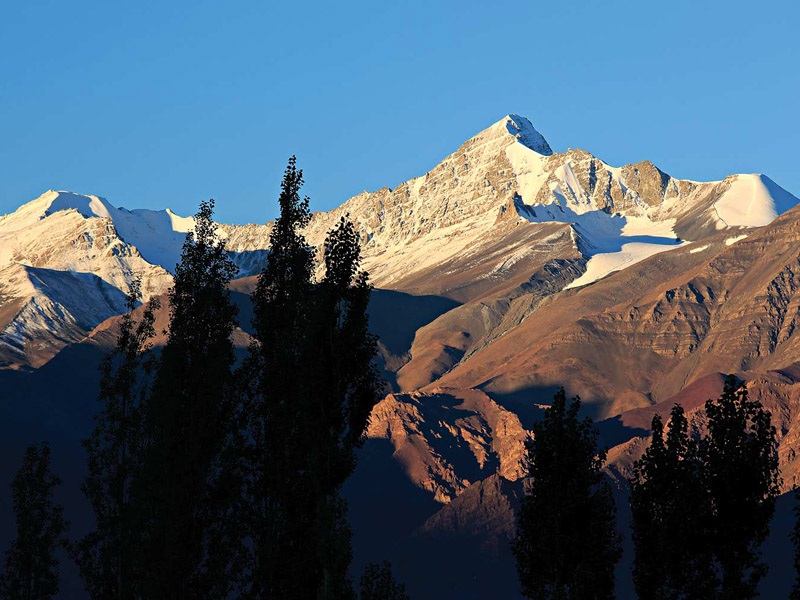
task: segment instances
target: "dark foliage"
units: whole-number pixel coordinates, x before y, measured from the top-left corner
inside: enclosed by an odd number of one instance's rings
[[[705,409],[708,420],[708,434],[701,442],[701,454],[703,459],[712,515],[710,536],[721,581],[719,598],[743,600],[756,597],[758,584],[767,571],[767,566],[761,561],[760,548],[767,536],[781,482],[778,469],[776,430],[771,424],[771,416],[758,401],[749,399],[747,389],[730,375],[719,399],[706,401]]]
[[[234,408],[231,394],[234,353],[231,335],[236,325],[237,309],[232,303],[227,285],[237,270],[226,252],[224,241],[216,239],[212,201],[202,203],[196,216],[194,234],[187,235],[170,294],[170,325],[168,339],[160,358],[146,410],[145,423],[147,448],[140,478],[134,486],[133,494],[143,517],[141,596],[149,598],[225,597],[235,580],[231,570],[237,545],[230,540],[228,528],[238,487],[226,480],[228,474],[221,462],[226,443],[232,435]]]
[[[707,492],[704,485],[702,465],[698,445],[689,434],[687,421],[682,406],[676,405],[672,409],[668,432],[665,440],[663,423],[658,415],[653,417],[651,444],[641,459],[635,463],[630,496],[633,538],[636,553],[633,571],[634,582],[638,597],[656,600],[700,598],[711,598],[717,582],[712,566],[711,546],[706,531],[710,518]]]
[[[59,589],[57,549],[67,547],[65,534],[69,526],[63,517],[63,510],[53,499],[54,490],[62,481],[50,471],[50,449],[47,443],[27,447],[22,465],[11,483],[13,508],[16,520],[16,535],[5,555],[5,568],[0,580],[0,597],[9,600],[41,600],[57,597]]]
[[[88,475],[82,488],[94,511],[97,529],[82,539],[74,550],[87,590],[93,599],[135,598],[136,583],[142,575],[136,560],[142,551],[140,535],[141,518],[131,500],[131,487],[141,468],[145,448],[144,405],[149,389],[148,382],[155,361],[145,353],[151,348],[154,335],[155,310],[159,308],[158,298],[151,300],[145,309],[139,322],[135,322],[132,312],[140,299],[140,284],[136,279],[127,298],[127,313],[122,317],[114,351],[101,362],[100,396],[101,410],[95,417],[95,428],[84,444],[88,457],[87,463]]]
[[[388,561],[384,561],[381,565],[374,563],[367,564],[360,581],[360,587],[359,600],[410,600],[405,590],[405,586],[394,579],[392,572],[391,565]]]
[[[730,375],[719,399],[707,401],[705,405],[708,433],[698,441],[691,438],[682,408],[676,405],[673,409],[669,431],[665,443],[660,418],[654,417],[651,446],[636,465],[631,483],[632,524],[636,551],[634,577],[639,598],[700,598],[745,599],[758,597],[758,585],[768,569],[761,560],[760,547],[766,538],[780,485],[775,429],[771,424],[771,416],[758,401],[750,400],[746,388]]]
[[[615,529],[615,508],[610,488],[601,474],[606,452],[597,449],[597,433],[590,419],[579,419],[580,401],[576,396],[567,408],[565,391],[561,388],[540,422],[533,427],[533,440],[527,444],[531,481],[521,506],[513,548],[523,594],[537,599],[610,599],[614,597],[614,567],[621,555],[620,541]]]
[[[355,450],[362,442],[368,416],[378,398],[379,380],[372,364],[377,342],[368,332],[366,311],[371,289],[366,275],[359,270],[359,239],[351,223],[344,218],[327,237],[325,255],[326,276],[316,285],[313,280],[314,255],[300,231],[309,222],[308,198],[301,199],[302,174],[292,156],[284,175],[279,202],[281,211],[273,229],[267,266],[260,276],[254,298],[255,341],[242,371],[242,386],[248,399],[248,475],[247,479],[253,552],[251,559],[249,597],[312,598],[348,598],[354,595],[347,572],[351,554],[345,502],[338,493],[355,466]]]

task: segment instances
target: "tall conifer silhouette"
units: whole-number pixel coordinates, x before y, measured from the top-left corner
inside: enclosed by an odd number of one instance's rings
[[[707,530],[711,516],[698,444],[689,435],[687,420],[681,405],[675,405],[672,410],[666,438],[662,419],[657,415],[653,416],[651,442],[643,457],[635,463],[631,486],[632,533],[636,551],[633,574],[638,597],[655,599],[712,598],[718,582],[712,566],[712,550]]]
[[[87,590],[93,599],[136,598],[137,583],[142,575],[140,567],[142,511],[138,512],[131,498],[132,486],[141,472],[146,443],[144,411],[154,359],[148,355],[155,332],[155,312],[159,307],[158,298],[151,299],[137,324],[132,314],[140,299],[140,282],[137,278],[132,285],[126,301],[127,313],[122,317],[114,351],[101,362],[100,396],[101,410],[95,417],[95,429],[84,443],[88,456],[88,474],[82,489],[93,507],[97,528],[77,544],[76,555]]]
[[[359,270],[359,239],[352,224],[344,218],[328,235],[324,257],[326,274],[318,284],[314,280],[314,254],[300,231],[310,220],[308,200],[299,195],[304,180],[293,156],[284,173],[279,200],[280,214],[271,233],[269,261],[260,276],[254,297],[255,341],[242,373],[248,389],[249,409],[250,470],[248,480],[253,542],[249,597],[316,598],[349,598],[354,593],[347,572],[351,556],[350,532],[340,488],[355,466],[355,450],[361,443],[369,414],[378,398],[379,381],[372,364],[377,342],[368,332],[366,311],[371,289],[366,274]]]
[[[767,537],[781,483],[778,467],[776,432],[771,423],[771,416],[757,400],[751,400],[746,387],[732,375],[727,378],[722,396],[715,400],[708,400],[704,406],[708,421],[708,435],[700,442],[711,506],[712,519],[711,539],[721,582],[720,598],[741,600],[757,597],[759,583],[767,571],[767,566],[761,559],[760,548]]]
[[[227,285],[237,270],[227,253],[224,241],[217,238],[213,221],[213,201],[202,202],[196,216],[194,232],[187,235],[170,294],[170,324],[167,343],[163,349],[147,406],[146,423],[149,446],[141,479],[134,491],[146,510],[143,551],[145,569],[142,575],[143,596],[149,598],[225,597],[232,583],[225,555],[231,548],[216,548],[215,543],[220,537],[215,530],[229,510],[227,493],[220,486],[221,471],[219,460],[232,426],[233,409],[231,391],[234,351],[231,335],[236,325],[237,308],[232,303]]]
[[[615,529],[615,509],[611,491],[601,472],[605,459],[605,452],[597,449],[597,433],[590,419],[579,419],[580,401],[576,396],[568,407],[563,387],[556,395],[541,421],[533,426],[533,439],[527,445],[531,481],[522,502],[513,549],[523,594],[529,598],[568,600],[613,599],[615,586],[614,567],[620,557],[620,541]]]
[[[57,597],[59,590],[58,562],[56,552],[58,548],[65,548],[67,544],[65,536],[68,526],[63,516],[63,508],[53,500],[54,489],[62,482],[50,470],[50,446],[46,443],[28,446],[22,464],[11,484],[13,508],[16,522],[16,536],[6,553],[4,570],[0,578],[0,597],[10,600],[42,600]]]

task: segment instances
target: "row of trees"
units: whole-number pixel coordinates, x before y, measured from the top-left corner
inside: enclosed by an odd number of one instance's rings
[[[237,271],[213,223],[213,201],[201,203],[193,234],[187,236],[169,295],[170,325],[161,353],[152,350],[158,302],[152,299],[136,319],[133,312],[139,301],[139,287],[135,283],[128,298],[128,313],[122,317],[116,348],[101,365],[100,412],[86,445],[88,473],[83,489],[95,513],[97,529],[70,547],[91,598],[255,598],[340,599],[356,597],[348,572],[351,559],[350,530],[340,487],[353,471],[372,407],[378,401],[381,384],[373,363],[377,339],[368,331],[367,308],[372,287],[360,266],[359,236],[345,217],[328,234],[324,250],[325,274],[318,283],[314,277],[314,253],[300,232],[310,219],[309,198],[301,198],[302,174],[292,156],[281,183],[280,214],[270,235],[270,252],[253,297],[254,335],[246,356],[238,365],[232,339],[238,316],[227,285]],[[9,552],[0,590],[5,598],[50,598],[58,592],[54,548],[64,544],[66,524],[51,495],[59,480],[49,472],[49,448],[31,447],[13,487],[19,536]],[[372,565],[362,579],[361,598],[406,597],[387,565]]]
[[[749,399],[747,389],[731,375],[720,398],[706,401],[707,434],[692,433],[682,406],[674,405],[666,429],[659,415],[653,416],[651,444],[634,466],[630,484],[631,527],[635,551],[633,579],[639,599],[713,599],[740,600],[758,597],[758,585],[768,570],[759,549],[766,538],[780,488],[776,435],[769,412],[757,401]],[[522,590],[527,597],[542,599],[610,599],[614,597],[615,567],[621,555],[612,491],[602,472],[607,453],[597,448],[597,432],[589,418],[579,419],[580,400],[576,396],[568,406],[563,388],[534,429],[534,436],[528,447],[531,481],[522,503],[514,547]],[[800,578],[791,597],[800,597]],[[796,562],[800,565],[800,545],[796,545]],[[794,533],[795,542],[800,542],[800,533]]]

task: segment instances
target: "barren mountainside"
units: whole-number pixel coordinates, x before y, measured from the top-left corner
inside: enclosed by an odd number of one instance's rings
[[[608,472],[622,492],[629,467],[644,449],[652,414],[667,414],[674,401],[685,405],[698,432],[703,429],[702,401],[718,394],[723,373],[738,373],[772,412],[781,438],[781,461],[787,490],[800,468],[796,458],[800,369],[800,211],[797,198],[763,175],[736,175],[708,183],[676,179],[648,161],[613,167],[584,150],[555,151],[526,118],[511,114],[471,138],[425,174],[397,186],[359,194],[329,212],[315,212],[305,234],[320,256],[326,232],[345,214],[356,223],[363,245],[363,263],[376,287],[370,309],[371,327],[381,337],[379,362],[387,382],[387,396],[375,407],[356,475],[348,485],[355,536],[356,567],[371,554],[392,559],[416,598],[436,597],[436,590],[460,590],[468,597],[515,597],[515,581],[497,584],[498,573],[514,576],[507,543],[513,529],[513,512],[524,485],[524,440],[559,386],[581,396],[610,448]],[[118,209],[102,197],[50,191],[0,219],[0,380],[5,426],[11,428],[51,418],[56,404],[62,429],[78,441],[96,390],[90,386],[100,356],[109,346],[133,276],[141,276],[146,297],[165,294],[192,219],[164,211]],[[249,328],[247,295],[267,256],[271,224],[217,225],[240,271],[232,285],[245,331]],[[443,559],[469,561],[475,579],[469,585],[433,565]],[[247,333],[238,330],[237,346],[246,347]],[[365,515],[367,500],[384,508]],[[168,323],[162,308],[158,330]]]

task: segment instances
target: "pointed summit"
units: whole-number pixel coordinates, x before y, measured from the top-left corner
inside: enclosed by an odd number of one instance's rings
[[[499,123],[503,123],[508,133],[515,137],[521,143],[532,150],[544,156],[549,156],[554,153],[545,138],[537,131],[529,120],[522,116],[512,113],[503,118]]]
[[[538,132],[527,118],[512,113],[497,121],[485,129],[476,134],[465,143],[469,144],[478,141],[483,144],[491,141],[496,152],[512,146],[517,142],[526,149],[532,151],[541,156],[550,156],[554,153],[545,138]]]

